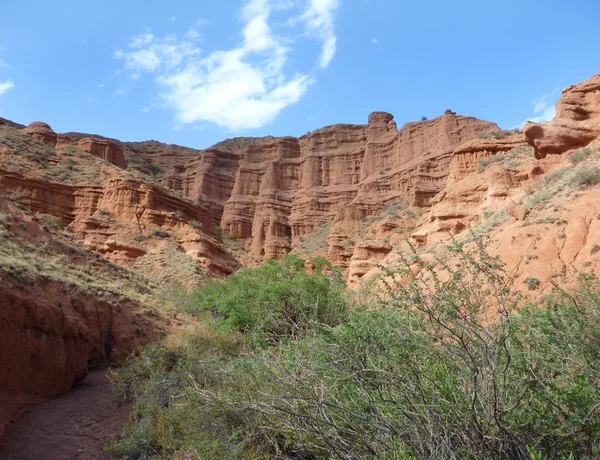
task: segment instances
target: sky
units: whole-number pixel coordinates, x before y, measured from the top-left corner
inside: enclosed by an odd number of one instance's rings
[[[180,0],[172,2],[149,0],[30,0],[26,2],[5,2],[0,19],[0,116],[19,122],[46,121],[58,132],[76,131],[99,134],[127,141],[157,140],[202,149],[228,137],[300,135],[334,123],[366,123],[370,111],[392,112],[399,126],[406,122],[439,116],[447,109],[498,123],[503,128],[519,127],[526,119],[547,120],[554,116],[554,105],[562,89],[600,72],[600,2],[596,0],[503,0],[492,2],[477,0],[434,0],[413,2],[396,0]]]

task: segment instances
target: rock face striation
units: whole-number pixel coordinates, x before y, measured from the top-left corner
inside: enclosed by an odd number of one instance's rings
[[[125,160],[123,147],[117,143],[105,139],[93,138],[84,138],[77,143],[77,146],[82,150],[117,166],[123,169],[127,168]]]
[[[341,124],[322,128],[299,138],[285,137],[250,146],[236,157],[230,157],[227,177],[233,179],[223,180],[223,169],[219,168],[223,187],[217,188],[221,202],[231,186],[230,196],[224,202],[220,225],[224,232],[246,241],[252,254],[260,258],[276,257],[289,252],[295,241],[312,233],[315,229],[332,222],[337,234],[331,241],[330,260],[342,263],[341,256],[336,253],[336,243],[351,236],[362,218],[379,212],[386,204],[409,194],[413,206],[427,207],[431,198],[436,195],[443,186],[448,173],[449,155],[455,147],[483,132],[498,129],[495,124],[448,112],[433,120],[407,124],[398,130],[391,114],[383,112],[371,113],[368,125],[353,125]],[[211,172],[211,164],[206,164],[205,169],[199,172],[196,183],[215,183],[216,174]],[[205,188],[202,199],[215,201]],[[198,198],[197,189],[190,189],[192,199]],[[210,156],[216,156],[219,152],[209,150]]]
[[[127,157],[135,164],[156,165],[162,172],[158,179],[165,185],[206,208],[211,218],[223,233],[243,241],[251,254],[258,258],[277,257],[292,250],[300,239],[310,236],[316,229],[332,224],[328,258],[346,267],[352,254],[351,248],[339,249],[339,242],[351,238],[363,218],[378,213],[386,205],[405,196],[410,196],[410,205],[427,208],[432,198],[443,188],[447,177],[451,153],[458,146],[484,132],[499,130],[495,124],[470,117],[461,116],[449,110],[441,116],[431,120],[408,123],[398,130],[393,115],[385,112],[370,113],[367,125],[338,124],[319,129],[299,138],[289,137],[242,138],[225,141],[202,151],[150,141],[139,143],[123,143]]]

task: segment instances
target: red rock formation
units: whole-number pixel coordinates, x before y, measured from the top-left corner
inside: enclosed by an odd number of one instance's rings
[[[417,242],[424,244],[446,238],[448,233],[457,234],[467,228],[487,211],[494,212],[504,208],[513,214],[521,216],[524,212],[514,202],[515,196],[521,194],[521,185],[529,180],[530,176],[521,170],[513,170],[502,167],[495,168],[493,163],[480,173],[476,170],[479,162],[494,155],[500,159],[508,152],[513,151],[523,157],[525,162],[530,154],[524,136],[516,134],[502,139],[489,138],[485,139],[476,139],[466,143],[457,148],[452,155],[449,169],[450,173],[444,189],[432,201],[433,206],[420,227],[412,236]]]
[[[46,144],[51,146],[55,146],[57,142],[57,136],[56,134],[49,125],[43,122],[32,122],[28,127],[24,129],[24,132],[31,135],[32,137],[41,141]]]
[[[147,184],[138,179],[118,177],[112,177],[99,185],[73,185],[32,178],[17,172],[0,169],[0,190],[9,193],[16,193],[22,196],[21,202],[36,213],[55,215],[60,218],[65,226],[69,227],[77,237],[93,248],[104,254],[110,261],[125,265],[143,254],[145,250],[144,244],[151,245],[151,239],[138,245],[133,242],[136,237],[152,235],[153,229],[158,229],[181,243],[187,252],[194,254],[199,263],[215,272],[229,274],[240,266],[218,242],[218,238],[207,209],[200,205],[171,195],[167,190]],[[197,232],[189,226],[189,221],[196,221],[201,231]],[[190,239],[190,232],[196,236]]]
[[[600,72],[587,80],[576,85],[567,87],[562,93],[556,106],[556,116],[552,121],[541,123],[527,122],[524,127],[524,132],[530,145],[534,148],[536,158],[543,158],[549,154],[560,154],[570,150],[585,146],[600,135]]]
[[[351,258],[349,266],[348,283],[349,287],[354,287],[359,280],[368,272],[374,268],[378,263],[384,260],[387,255],[391,252],[392,246],[382,241],[370,240],[358,242]]]
[[[383,207],[406,197],[412,207],[425,208],[430,207],[432,198],[444,188],[447,178],[452,150],[462,143],[474,138],[481,132],[499,130],[495,124],[469,117],[457,116],[453,111],[447,111],[444,115],[431,120],[426,120],[406,124],[397,132],[390,123],[392,115],[382,112],[372,113],[369,119],[368,137],[363,161],[361,167],[361,179],[357,194],[352,203],[334,218],[333,230],[338,232],[327,255],[332,261],[336,261],[344,267],[348,266],[342,251],[342,260],[337,253],[340,247],[335,240],[353,237],[361,218],[379,213]]]
[[[454,151],[451,158],[448,182],[450,184],[457,182],[465,177],[476,173],[477,166],[480,160],[495,155],[502,155],[511,150],[526,145],[526,138],[520,134],[514,134],[503,138],[481,138],[470,141],[463,144]]]
[[[374,111],[369,117],[369,125],[335,125],[318,130],[298,139],[284,138],[248,148],[241,160],[230,199],[225,203],[221,226],[225,232],[249,241],[249,249],[257,257],[276,257],[290,250],[290,240],[308,235],[315,229],[334,219],[334,228],[343,227],[343,233],[331,238],[330,261],[348,260],[348,248],[337,243],[351,238],[360,218],[377,213],[386,204],[412,193],[412,204],[416,206],[428,206],[431,198],[441,190],[448,172],[449,157],[452,149],[480,132],[498,129],[496,125],[449,112],[433,120],[407,124],[398,132],[392,114]]]
[[[124,151],[122,146],[114,142],[105,139],[93,138],[85,138],[77,142],[77,146],[82,150],[117,166],[123,169],[127,168],[124,156]]]

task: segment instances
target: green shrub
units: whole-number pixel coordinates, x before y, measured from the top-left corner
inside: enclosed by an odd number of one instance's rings
[[[158,165],[154,164],[152,164],[150,168],[151,175],[156,177],[164,174],[164,170],[159,167]]]
[[[194,220],[190,220],[186,223],[192,227],[197,230],[199,230],[203,227],[202,226],[201,222]]]
[[[220,318],[220,325],[230,330],[243,332],[255,336],[257,343],[271,343],[285,337],[298,338],[318,325],[335,326],[346,317],[348,308],[341,289],[335,282],[318,272],[312,275],[308,273],[301,258],[293,255],[287,255],[277,260],[268,260],[258,269],[243,269],[224,280],[215,280],[207,282],[204,286],[192,294],[193,302],[190,312],[208,311]]]
[[[531,277],[529,277],[524,280],[524,284],[526,285],[529,290],[535,290],[539,287],[541,283],[540,282],[537,278]]]
[[[595,166],[588,168],[580,168],[575,174],[574,179],[576,184],[581,188],[589,188],[594,186],[600,183],[600,167]]]
[[[332,264],[325,257],[319,256],[317,256],[312,258],[311,257],[310,261],[315,270],[321,273],[326,270],[330,270],[332,268]]]
[[[41,214],[40,219],[43,223],[49,227],[54,229],[58,229],[62,228],[62,220],[57,216],[49,214]]]

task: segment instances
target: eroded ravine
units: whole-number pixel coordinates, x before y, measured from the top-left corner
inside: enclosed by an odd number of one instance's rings
[[[113,458],[104,452],[104,445],[117,436],[128,418],[129,406],[119,405],[104,371],[94,371],[89,373],[85,380],[77,384],[67,393],[57,398],[37,405],[19,418],[0,441],[0,458],[4,460],[66,460],[75,459],[96,460]]]

